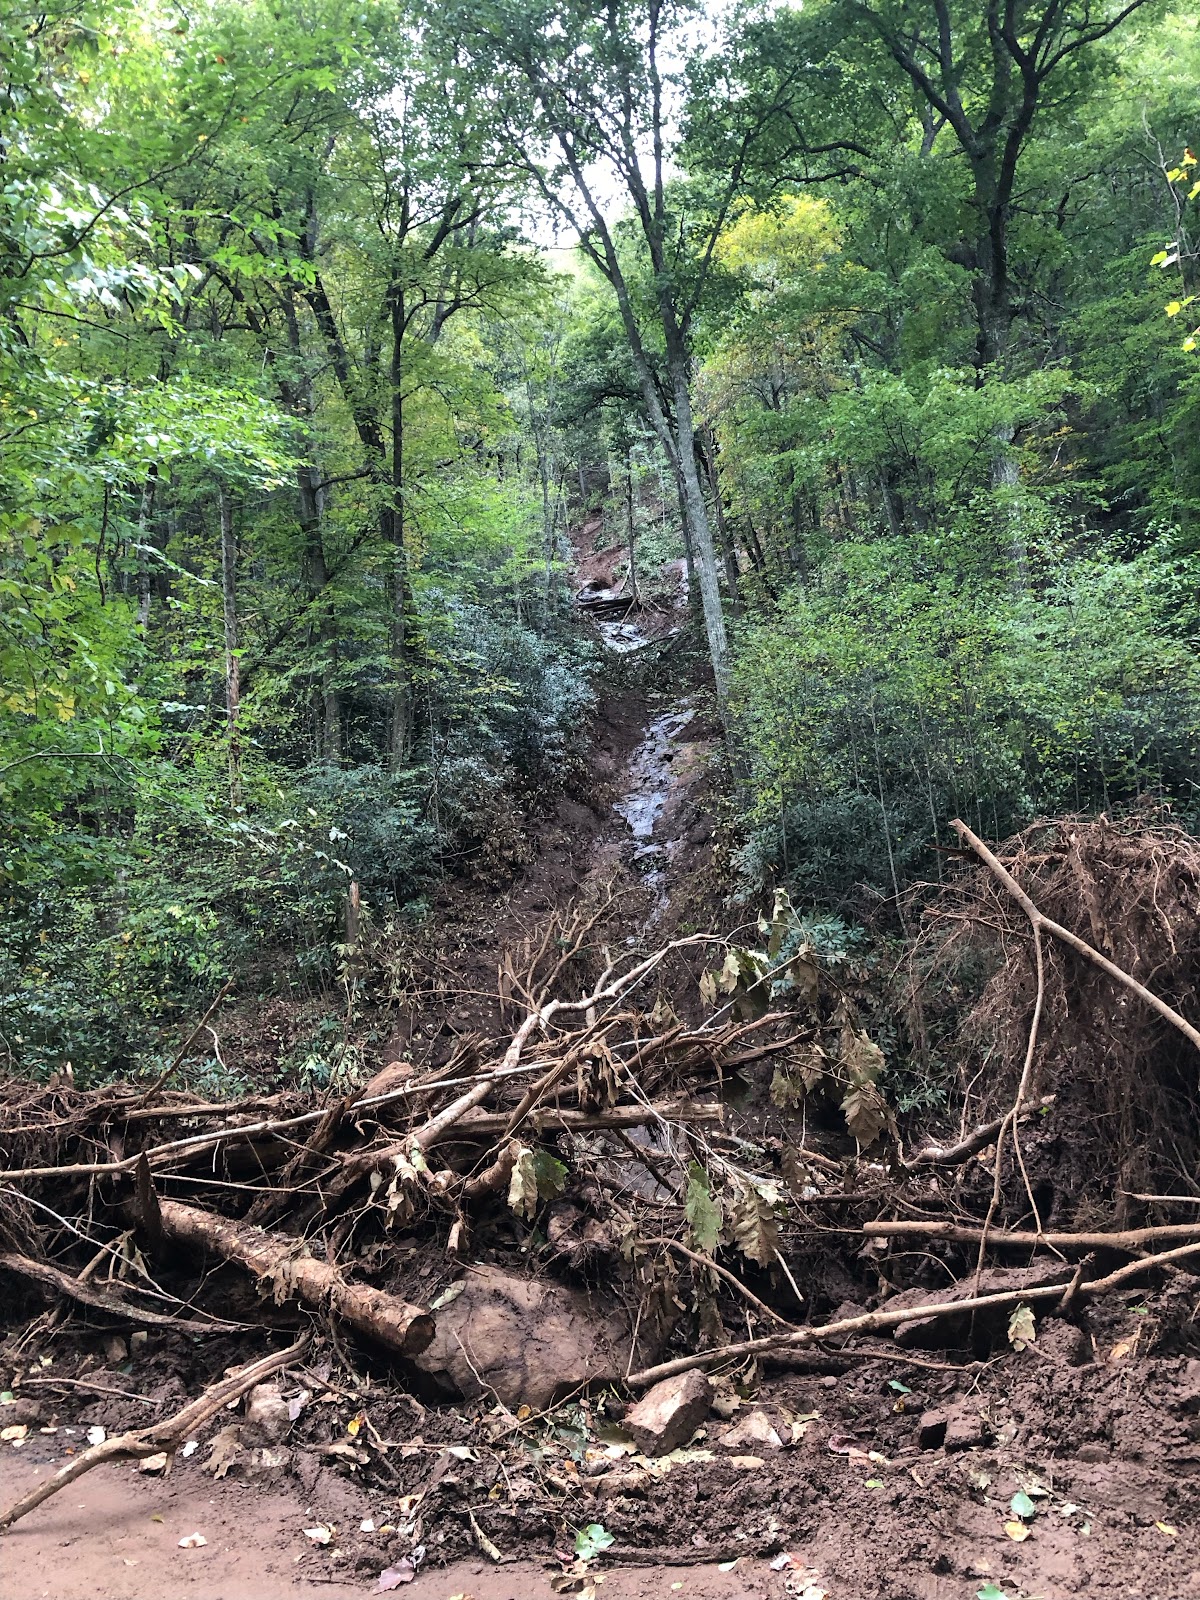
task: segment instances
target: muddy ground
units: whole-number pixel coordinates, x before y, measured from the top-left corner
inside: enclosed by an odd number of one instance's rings
[[[597,1396],[524,1421],[488,1403],[427,1408],[403,1394],[358,1351],[359,1384],[321,1390],[320,1370],[295,1382],[313,1385],[295,1426],[262,1464],[245,1457],[214,1478],[212,1441],[219,1424],[165,1481],[131,1464],[98,1469],[19,1524],[0,1542],[0,1600],[141,1600],[177,1592],[223,1600],[265,1600],[305,1592],[366,1593],[422,1552],[408,1595],[483,1600],[549,1593],[549,1581],[571,1567],[578,1530],[599,1522],[614,1541],[592,1565],[606,1596],[825,1594],[829,1600],[960,1600],[994,1592],[1056,1600],[1075,1595],[1167,1600],[1200,1594],[1200,1360],[1147,1353],[1173,1314],[1152,1300],[1093,1312],[1088,1326],[1045,1318],[1037,1345],[983,1362],[895,1351],[885,1359],[824,1358],[833,1371],[779,1373],[720,1391],[718,1410],[676,1456],[656,1463],[636,1458],[621,1433],[616,1396]],[[72,1373],[88,1368],[82,1381],[153,1396],[153,1407],[173,1406],[220,1353],[186,1356],[169,1334],[147,1346],[125,1373],[91,1365],[83,1336],[63,1341],[38,1378],[65,1386],[24,1389],[25,1439],[0,1446],[0,1496],[5,1502],[85,1444],[85,1429],[145,1423],[146,1406],[69,1389]],[[1034,1510],[1014,1519],[1012,1497],[1023,1493]],[[185,1550],[178,1541],[198,1531],[207,1543]]]

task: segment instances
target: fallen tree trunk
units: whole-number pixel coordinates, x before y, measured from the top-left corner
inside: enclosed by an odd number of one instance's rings
[[[280,1236],[170,1200],[158,1200],[162,1237],[237,1264],[271,1288],[277,1303],[294,1296],[315,1309],[331,1311],[363,1335],[407,1358],[426,1348],[434,1336],[435,1324],[430,1313],[374,1287],[347,1282],[334,1266],[302,1253],[301,1241]]]
[[[0,1532],[4,1530],[94,1467],[116,1460],[143,1458],[162,1453],[172,1456],[193,1432],[262,1381],[281,1370],[304,1353],[310,1340],[307,1334],[290,1346],[233,1371],[173,1416],[144,1428],[109,1438],[83,1452],[0,1513]]]

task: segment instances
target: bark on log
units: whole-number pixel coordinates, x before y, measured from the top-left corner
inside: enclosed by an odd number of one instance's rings
[[[301,1243],[167,1199],[159,1202],[163,1234],[167,1238],[240,1265],[254,1277],[269,1284],[278,1302],[293,1296],[317,1309],[329,1309],[360,1333],[408,1358],[417,1354],[431,1343],[436,1326],[430,1313],[371,1286],[347,1282],[334,1266],[298,1252]]]

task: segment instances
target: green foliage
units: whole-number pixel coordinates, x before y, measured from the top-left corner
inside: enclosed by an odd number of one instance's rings
[[[759,841],[743,857],[748,872],[780,868],[809,891],[842,892],[865,882],[886,893],[931,864],[929,851],[951,816],[964,815],[992,837],[1002,837],[1032,814],[1134,801],[1142,794],[1190,794],[1200,736],[1200,681],[1190,647],[1170,634],[1162,551],[1155,547],[1134,560],[1073,553],[1059,538],[1040,546],[1038,590],[1021,593],[975,575],[946,573],[944,547],[888,540],[843,545],[826,565],[821,586],[791,593],[774,620],[747,629],[739,656],[737,702],[759,802]]]

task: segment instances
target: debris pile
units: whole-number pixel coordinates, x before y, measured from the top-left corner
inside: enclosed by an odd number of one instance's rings
[[[1196,1171],[1172,1169],[1173,1190],[1110,1195],[1108,1211],[1064,1218],[1040,1188],[1045,1142],[1062,1139],[1103,1069],[1099,1039],[1114,1041],[1114,1072],[1136,1039],[1156,1063],[1138,1105],[1132,1072],[1113,1087],[1147,1148],[1163,1094],[1174,1093],[1176,1153],[1193,1147],[1197,1050],[1189,952],[1200,943],[1199,871],[1169,829],[1145,837],[1104,823],[1020,836],[1002,859],[960,827],[976,866],[945,894],[977,937],[999,930],[1003,952],[972,1026],[995,1025],[1004,992],[1024,1023],[1023,1048],[1011,1037],[987,1086],[948,1133],[907,1140],[887,1090],[885,1054],[866,1032],[851,989],[820,956],[782,893],[752,946],[701,934],[615,954],[596,935],[601,911],[550,918],[540,937],[504,959],[497,981],[504,1035],[462,1037],[449,1061],[429,1072],[399,1061],[351,1092],[203,1102],[169,1084],[7,1089],[0,1124],[0,1275],[43,1302],[42,1328],[69,1308],[94,1328],[185,1333],[195,1346],[265,1341],[268,1353],[234,1365],[171,1415],[97,1441],[0,1516],[6,1527],[100,1460],[170,1461],[200,1429],[240,1399],[243,1413],[209,1441],[217,1473],[279,1465],[289,1431],[318,1388],[361,1402],[364,1360],[421,1418],[413,1455],[429,1448],[437,1415],[474,1416],[491,1449],[506,1448],[569,1405],[587,1420],[571,1472],[548,1465],[526,1493],[506,1467],[502,1491],[517,1506],[593,1478],[592,1496],[635,1492],[679,1459],[716,1418],[726,1468],[743,1472],[801,1439],[807,1414],[743,1408],[751,1377],[767,1365],[838,1373],[859,1358],[923,1363],[915,1350],[945,1351],[949,1371],[1035,1344],[1046,1324],[1071,1329],[1089,1308],[1129,1290],[1177,1304],[1159,1323],[1164,1339],[1193,1313],[1200,1244]],[[364,1400],[342,1435],[319,1445],[325,1459],[411,1497]],[[950,1402],[911,1420],[919,1449],[968,1450],[984,1425]],[[11,1320],[0,1387],[22,1398],[32,1333]],[[1088,939],[1062,900],[1066,881],[1087,885]],[[468,1525],[477,1549],[498,1548],[475,1506]],[[1137,931],[1160,941],[1149,958],[1131,945]]]

